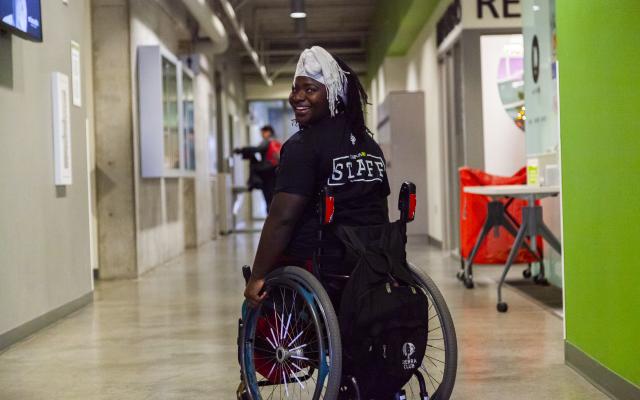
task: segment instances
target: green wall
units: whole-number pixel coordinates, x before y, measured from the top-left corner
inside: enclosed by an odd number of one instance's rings
[[[405,55],[428,20],[438,4],[439,0],[383,0],[377,2],[372,29],[372,36],[369,41],[368,58],[368,78],[372,79],[386,56],[401,56]]]
[[[640,96],[640,0],[599,1],[593,0],[578,1],[560,0],[557,4],[558,55],[560,70],[560,103],[563,199],[567,341],[625,379],[640,386]]]

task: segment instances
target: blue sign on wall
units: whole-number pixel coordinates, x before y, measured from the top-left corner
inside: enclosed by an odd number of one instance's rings
[[[0,0],[0,27],[8,30],[21,37],[34,41],[42,41],[42,31],[41,8],[40,0]]]

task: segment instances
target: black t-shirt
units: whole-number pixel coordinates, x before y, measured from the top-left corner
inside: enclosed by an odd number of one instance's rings
[[[388,213],[387,198],[390,192],[384,156],[378,144],[368,134],[363,137],[353,135],[347,126],[345,116],[341,114],[333,118],[328,118],[311,127],[305,128],[297,132],[283,145],[277,175],[275,191],[297,194],[310,198],[304,213],[295,230],[286,252],[289,256],[309,258],[317,246],[317,234],[319,227],[317,208],[320,190],[326,186],[330,187],[335,199],[334,223],[359,226],[380,224],[388,222]],[[329,245],[339,246],[337,239],[329,237]]]

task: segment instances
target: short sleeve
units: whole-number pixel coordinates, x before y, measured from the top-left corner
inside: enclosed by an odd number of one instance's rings
[[[282,192],[296,194],[308,197],[313,197],[315,188],[317,163],[315,151],[311,143],[306,142],[299,137],[293,137],[283,145],[280,155],[280,160],[277,173],[275,189],[275,193]]]

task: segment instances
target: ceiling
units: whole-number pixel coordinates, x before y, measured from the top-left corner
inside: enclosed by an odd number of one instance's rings
[[[291,9],[291,0],[229,0],[236,12],[239,21],[243,25],[251,43],[266,66],[268,75],[273,79],[290,79],[294,72],[296,63],[301,50],[312,45],[319,45],[341,58],[360,75],[366,73],[367,42],[371,27],[376,0],[305,0],[306,19],[294,20],[289,16]],[[248,81],[262,80],[258,71],[233,29],[229,29],[231,39],[229,51],[241,55],[243,77]]]

